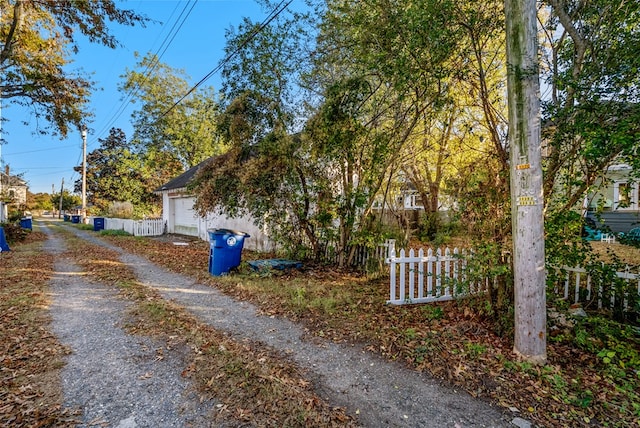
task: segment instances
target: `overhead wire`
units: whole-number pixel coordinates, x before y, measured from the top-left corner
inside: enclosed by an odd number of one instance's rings
[[[142,73],[143,79],[147,80],[159,63],[163,55],[164,55],[190,15],[198,1],[196,0],[192,3],[187,2],[174,22],[161,44],[155,52],[151,63],[146,66]],[[138,87],[130,89],[125,95],[121,104],[118,109],[97,134],[99,135],[110,129],[113,125],[121,116],[132,99],[138,93]],[[177,9],[180,3],[177,3],[169,18],[170,21]],[[191,5],[188,11],[186,9]]]
[[[256,29],[235,49],[229,54],[215,67],[194,85],[158,118],[158,120],[164,117],[168,114],[199,87],[218,72],[252,40],[291,4],[293,0],[281,0],[279,4],[273,9]],[[184,17],[180,20],[189,4],[187,3],[176,20],[160,47],[156,50],[152,62],[147,66],[143,72],[143,78],[147,79],[153,71],[179,32],[199,0],[195,0]],[[111,127],[120,117],[123,113],[131,99],[137,94],[138,88],[130,90],[125,96],[120,107],[97,134],[101,134]],[[72,179],[78,173],[74,171]],[[180,21],[180,23],[176,29],[176,24]],[[176,9],[173,10],[172,17]]]
[[[62,148],[67,148],[74,147],[77,145],[75,144],[71,145],[58,146],[50,148],[33,150],[18,152],[14,152],[4,153],[7,155],[14,155],[29,154],[38,152],[58,150]]]
[[[258,28],[253,31],[240,45],[229,54],[215,67],[193,86],[170,107],[160,116],[158,120],[164,117],[168,114],[175,108],[185,99],[212,76],[219,71],[239,52],[281,13],[291,4],[293,0],[282,0],[263,21]]]

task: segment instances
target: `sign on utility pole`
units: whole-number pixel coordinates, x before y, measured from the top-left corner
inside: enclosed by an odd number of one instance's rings
[[[508,85],[509,135],[511,190],[515,324],[514,351],[528,361],[538,364],[546,364],[546,311],[543,198],[540,126],[540,91],[538,57],[536,0],[505,0]]]

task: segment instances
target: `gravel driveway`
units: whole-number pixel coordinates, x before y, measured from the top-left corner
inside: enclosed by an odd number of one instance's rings
[[[499,427],[515,426],[510,421],[512,417],[483,401],[472,398],[467,393],[442,386],[428,376],[411,371],[397,364],[387,362],[359,347],[340,345],[317,338],[309,341],[301,327],[285,319],[260,315],[253,305],[232,299],[211,287],[195,283],[192,278],[175,274],[103,241],[92,234],[73,228],[68,228],[80,237],[118,252],[122,262],[130,266],[140,282],[155,289],[166,299],[174,301],[209,325],[236,338],[260,339],[266,345],[287,354],[291,360],[307,370],[319,394],[333,405],[346,407],[350,415],[358,414],[358,422],[365,427]],[[180,374],[184,368],[183,359],[179,352],[165,353],[160,360],[156,355],[161,345],[126,333],[119,327],[126,305],[111,288],[86,281],[73,261],[57,257],[55,277],[52,281],[53,303],[51,310],[54,330],[62,342],[73,350],[63,371],[63,386],[66,406],[80,408],[84,413],[84,426],[143,427],[212,427],[206,416],[215,402],[200,402]],[[64,242],[41,223],[41,229],[49,235],[47,249],[58,254]],[[514,420],[518,426],[527,426],[526,421]]]

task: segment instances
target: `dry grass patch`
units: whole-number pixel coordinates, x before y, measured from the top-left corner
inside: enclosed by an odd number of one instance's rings
[[[147,301],[139,306],[135,313],[135,323],[130,326],[131,331],[167,340],[169,348],[184,344],[191,349],[191,357],[182,375],[193,380],[203,398],[220,402],[216,407],[216,417],[226,420],[230,419],[259,426],[274,427],[289,426],[344,427],[355,426],[354,421],[340,408],[332,408],[315,394],[311,385],[299,367],[287,362],[288,358],[255,342],[234,340],[200,322],[177,305],[161,300]]]
[[[594,242],[590,242],[591,248],[598,257],[605,262],[610,262],[615,257],[622,263],[636,268],[640,267],[640,248],[635,247],[619,243]]]
[[[53,255],[42,252],[42,243],[47,237],[39,232],[31,232],[25,241],[12,245],[11,251],[0,253],[0,316],[2,328],[0,328],[0,425],[15,427],[41,427],[45,426],[70,427],[76,425],[75,413],[61,408],[62,400],[60,378],[60,370],[63,365],[63,357],[68,351],[49,330],[50,319],[47,310],[50,303],[48,292],[48,283],[53,274]]]

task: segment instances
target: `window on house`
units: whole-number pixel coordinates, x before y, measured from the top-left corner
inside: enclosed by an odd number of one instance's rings
[[[618,208],[628,208],[631,204],[631,193],[632,187],[627,183],[619,183],[618,188]]]

